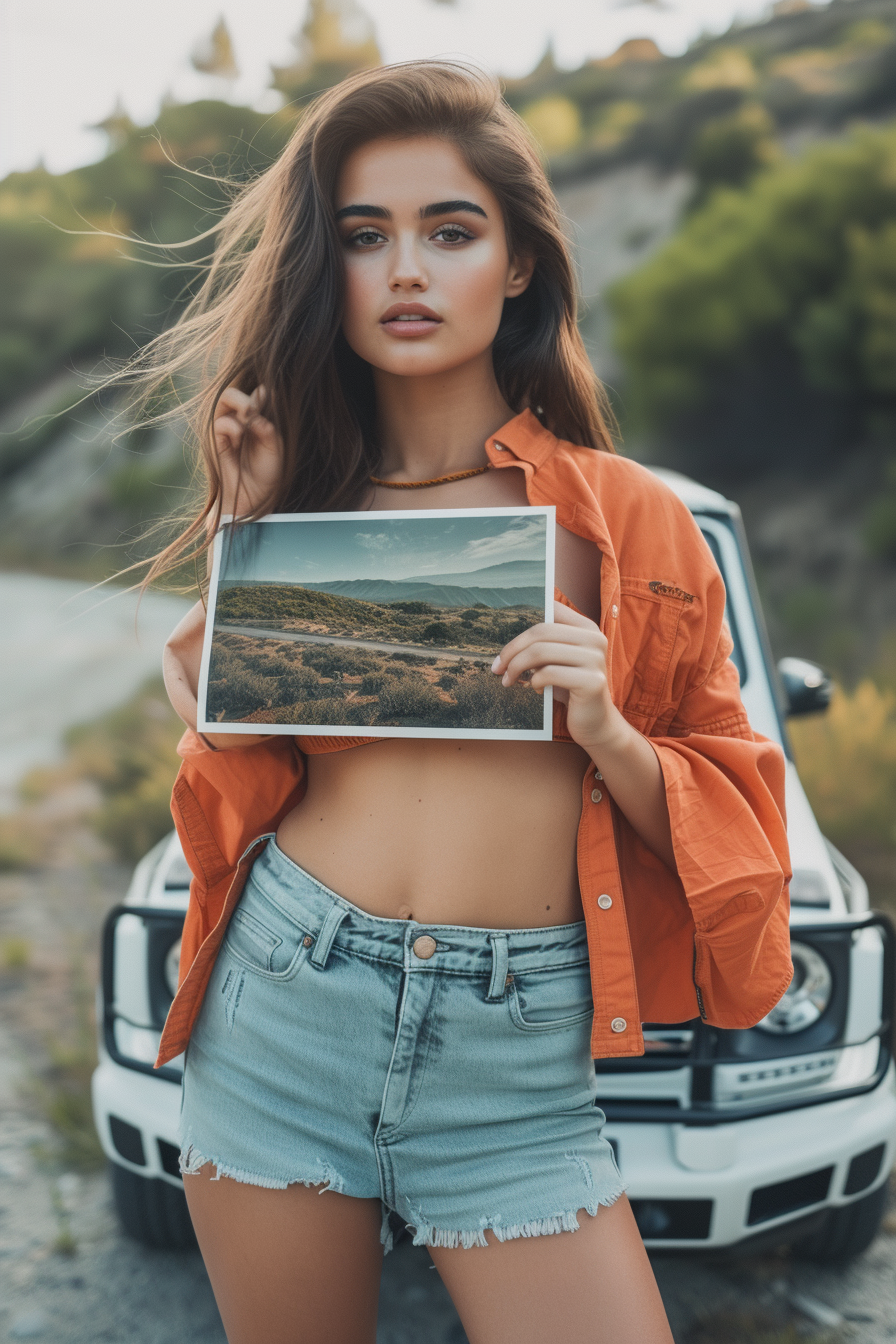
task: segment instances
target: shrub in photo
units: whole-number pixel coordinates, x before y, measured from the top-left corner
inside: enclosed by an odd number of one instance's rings
[[[458,723],[467,726],[486,726],[500,728],[539,729],[543,719],[543,702],[541,696],[525,683],[504,687],[498,678],[486,671],[469,674],[453,691],[456,700]]]

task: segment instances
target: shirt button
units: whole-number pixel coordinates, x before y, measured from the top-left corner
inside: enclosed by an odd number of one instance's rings
[[[428,959],[432,957],[436,950],[437,946],[435,939],[428,935],[424,935],[417,938],[412,945],[414,954],[420,959]]]
[[[598,781],[602,781],[603,777],[599,769],[595,769],[594,774],[594,778]]]
[[[313,939],[311,935],[306,935],[303,939],[303,946],[306,948],[310,948],[313,944]]]
[[[493,447],[498,451],[508,451],[502,443],[495,442]]]
[[[604,910],[611,908],[612,904],[613,904],[612,899],[608,894],[601,894],[598,898],[597,905]]]
[[[627,1024],[625,1018],[618,1017],[611,1020],[611,1030],[616,1033],[620,1033],[626,1030]]]
[[[611,614],[613,618],[617,618],[619,613],[619,609],[617,605],[613,604],[611,608]]]
[[[594,789],[591,793],[591,799],[593,803],[599,803],[602,799],[602,793],[599,789]]]

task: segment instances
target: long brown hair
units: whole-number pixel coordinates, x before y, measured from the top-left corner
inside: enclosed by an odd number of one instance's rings
[[[251,517],[271,512],[313,512],[356,507],[378,462],[372,370],[349,348],[342,334],[343,258],[333,204],[339,171],[349,153],[377,138],[435,134],[454,143],[472,172],[492,189],[502,208],[510,255],[537,258],[533,278],[523,295],[506,300],[492,354],[501,395],[516,412],[530,407],[554,434],[582,445],[613,452],[608,403],[589,362],[576,323],[576,291],[573,268],[557,205],[535,146],[523,122],[504,101],[496,82],[475,68],[446,60],[420,60],[358,73],[321,95],[307,108],[280,159],[238,193],[211,235],[218,237],[203,283],[176,323],[144,347],[113,380],[130,379],[142,409],[165,388],[194,387],[175,410],[142,423],[178,416],[185,418],[207,486],[205,501],[177,538],[153,559],[146,582],[201,554],[221,511],[221,484],[213,433],[215,407],[224,388],[233,385],[248,393],[261,383],[268,390],[265,412],[274,422],[286,446],[283,478]]]

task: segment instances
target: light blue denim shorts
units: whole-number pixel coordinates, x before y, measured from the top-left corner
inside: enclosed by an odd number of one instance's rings
[[[596,1082],[590,1047],[592,1003],[584,923],[522,930],[495,930],[374,917],[331,891],[286,857],[272,839],[254,865],[223,942],[187,1052],[182,1110],[182,1169],[186,1177],[213,1162],[219,1175],[270,1189],[298,1182],[383,1203],[382,1241],[391,1247],[390,1212],[414,1231],[414,1244],[448,1247],[486,1246],[486,1229],[500,1241],[577,1229],[579,1213],[612,1204],[624,1188],[595,1098]]]

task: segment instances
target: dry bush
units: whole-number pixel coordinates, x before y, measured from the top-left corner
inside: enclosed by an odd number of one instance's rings
[[[537,729],[543,725],[543,701],[541,696],[526,683],[518,683],[510,687],[504,687],[498,678],[488,671],[468,672],[452,692],[457,706],[457,721],[459,725],[474,727]]]
[[[890,846],[896,844],[896,694],[865,679],[850,693],[837,686],[827,715],[792,721],[790,729],[798,771],[822,829],[835,843],[882,842]]]
[[[387,678],[379,694],[379,702],[376,722],[382,725],[394,724],[412,726],[407,724],[407,720],[417,720],[424,726],[439,726],[444,722],[446,706],[434,689],[419,672],[410,672],[404,676]]]
[[[66,741],[68,759],[65,768],[76,777],[87,778],[99,786],[103,801],[94,818],[95,829],[122,860],[135,861],[171,829],[170,794],[179,763],[175,750],[184,726],[171,709],[160,681],[153,681],[122,707],[69,731]]]

